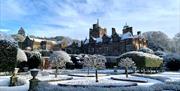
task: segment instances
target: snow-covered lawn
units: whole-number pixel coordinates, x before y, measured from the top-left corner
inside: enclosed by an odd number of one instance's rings
[[[138,84],[131,82],[116,81],[115,81],[111,79],[108,77],[109,78],[105,77],[99,78],[99,82],[95,82],[95,77],[93,78],[89,78],[85,77],[87,78],[81,78],[83,77],[80,78],[76,77],[78,78],[73,78],[75,79],[67,81],[55,82],[53,83],[53,82],[49,84],[57,84],[58,86],[58,84],[71,86],[75,86],[79,87],[77,86],[82,87],[80,86],[84,87],[82,86],[87,86],[102,87],[100,86],[105,87],[124,87],[131,86],[135,86]]]
[[[11,76],[0,76],[0,91],[28,91],[29,87],[29,81],[25,79],[21,78],[18,79],[19,85],[20,86],[15,86],[9,87],[10,77]]]
[[[152,76],[157,76],[166,77],[170,79],[172,81],[180,81],[180,72],[162,72],[164,73],[154,74],[149,75]]]
[[[143,77],[131,76],[129,73],[129,77],[128,79],[143,80],[147,80],[148,81],[147,83],[135,82],[126,81],[112,80],[111,77],[123,79],[127,79],[123,73],[124,73],[124,70],[118,70],[118,74],[116,75],[110,74],[114,72],[112,71],[114,70],[99,70],[98,73],[103,74],[107,73],[109,75],[103,76],[99,75],[98,79],[99,81],[100,82],[95,82],[95,77],[82,77],[68,76],[68,74],[76,74],[87,75],[87,71],[85,70],[69,70],[59,71],[62,72],[60,76],[59,74],[57,78],[53,75],[49,73],[54,73],[54,70],[45,70],[45,74],[44,72],[39,72],[37,78],[42,81],[46,81],[46,85],[47,83],[50,88],[49,89],[48,87],[49,91],[51,91],[51,87],[58,88],[62,86],[58,86],[58,84],[71,85],[71,86],[75,85],[92,86],[101,86],[105,87],[112,86],[120,86],[118,87],[125,86],[135,84],[139,85],[134,87],[151,87],[152,85],[164,83],[164,82],[154,79],[147,78]],[[9,76],[0,76],[0,91],[27,91],[29,87],[29,80],[32,78],[29,72],[27,73],[19,73],[21,74],[17,76],[19,77],[17,78],[26,79],[26,84],[22,85],[23,86],[8,87],[9,81]],[[165,77],[171,79],[171,81],[179,81],[180,83],[180,72],[162,72],[164,73],[154,74],[144,74],[153,77]],[[91,70],[90,73],[91,75],[95,75],[94,70]],[[73,77],[73,79],[72,80],[68,80],[60,81],[61,80],[71,78]],[[68,89],[70,87],[64,87],[62,88]],[[45,88],[47,87],[41,86],[39,87],[43,87]],[[19,89],[20,90],[15,90],[15,89]],[[116,90],[114,91],[118,91],[120,90]],[[74,90],[76,89],[74,88],[73,88]],[[8,90],[3,90],[6,89]],[[94,90],[97,91],[99,90]],[[68,91],[67,89],[66,91]],[[84,91],[86,91],[85,89]],[[105,91],[107,91],[106,89]]]

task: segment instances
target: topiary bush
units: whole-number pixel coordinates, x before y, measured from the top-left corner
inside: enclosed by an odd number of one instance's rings
[[[0,33],[0,70],[1,72],[5,72],[9,71],[7,72],[12,72],[16,66],[17,62],[16,58],[17,54],[17,50],[18,46],[16,42],[10,37],[6,35]]]
[[[29,69],[38,68],[39,68],[40,64],[41,66],[42,61],[42,57],[40,53],[36,51],[31,51],[33,52],[26,52],[26,54],[28,58],[27,64],[29,68]]]
[[[163,63],[163,59],[157,56],[152,54],[146,53],[135,51],[130,51],[132,52],[127,52],[121,55],[120,56],[118,59],[118,60],[124,58],[128,57],[133,59],[132,60],[137,64],[135,65],[139,68],[154,68],[161,67],[162,63]]]
[[[19,71],[24,71],[24,67],[27,67],[27,57],[24,51],[19,48],[18,47],[17,58],[17,62],[18,60],[17,66],[19,69]]]

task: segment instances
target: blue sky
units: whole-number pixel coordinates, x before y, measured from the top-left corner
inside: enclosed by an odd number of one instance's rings
[[[92,26],[93,23],[96,23],[96,20],[99,19],[100,25],[107,28],[109,36],[111,33],[111,27],[115,27],[118,33],[122,34],[122,27],[125,25],[126,21],[128,25],[133,27],[135,33],[138,31],[146,32],[147,31],[161,31],[167,34],[171,39],[176,33],[180,32],[180,0],[0,0],[0,31],[7,32],[5,33],[12,34],[17,33],[18,29],[22,26],[25,30],[28,35],[47,36],[47,37],[56,36],[68,36],[72,38],[79,39],[84,39],[88,36],[89,30]]]

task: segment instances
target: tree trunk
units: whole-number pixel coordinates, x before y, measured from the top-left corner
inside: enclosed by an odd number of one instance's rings
[[[55,77],[56,78],[57,78],[58,70],[58,66],[56,66]]]
[[[149,68],[150,72],[151,75],[152,73],[152,72],[151,68]]]
[[[128,67],[125,67],[125,70],[126,78],[128,78]]]
[[[96,68],[95,72],[96,78],[96,82],[98,82],[98,73]]]
[[[140,68],[139,67],[139,72],[142,73],[142,69]]]

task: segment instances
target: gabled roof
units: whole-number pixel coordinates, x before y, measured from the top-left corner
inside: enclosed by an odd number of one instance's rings
[[[121,40],[129,39],[130,38],[134,38],[132,34],[130,32],[126,32],[128,33],[124,33],[121,37]]]

